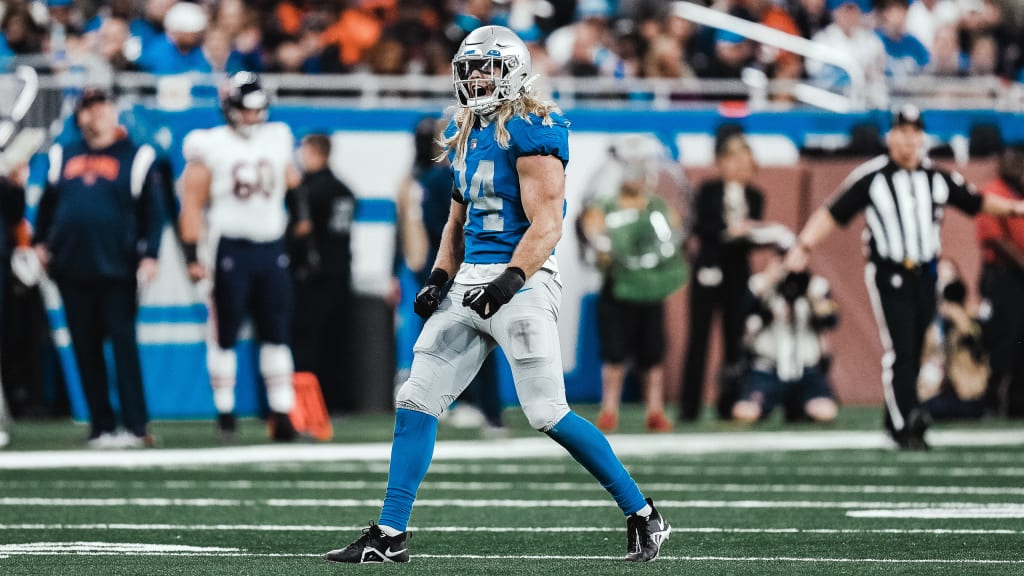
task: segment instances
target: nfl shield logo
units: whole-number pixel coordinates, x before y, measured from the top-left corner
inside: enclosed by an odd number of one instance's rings
[[[477,141],[476,139],[472,139],[470,142],[470,147],[471,149],[475,149],[477,146]]]

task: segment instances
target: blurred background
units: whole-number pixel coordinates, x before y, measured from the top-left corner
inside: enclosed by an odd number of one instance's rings
[[[538,89],[558,102],[572,123],[565,232],[558,253],[565,289],[559,323],[569,402],[595,404],[602,399],[597,303],[602,278],[574,227],[586,205],[626,165],[614,147],[624,135],[639,134],[658,142],[656,192],[680,215],[682,256],[692,255],[693,196],[700,183],[721,173],[714,151],[723,132],[742,132],[757,166],[752,181],[764,192],[764,219],[796,231],[858,163],[883,152],[892,107],[909,101],[923,110],[931,156],[981,187],[1008,174],[1000,155],[1024,141],[1023,4],[1014,0],[721,0],[717,2],[666,2],[654,0],[225,0],[190,3],[171,0],[47,1],[6,0],[0,10],[0,99],[3,115],[34,140],[12,138],[2,165],[6,178],[22,175],[27,222],[32,224],[48,169],[47,145],[76,138],[71,113],[83,88],[100,85],[114,92],[121,121],[135,141],[153,145],[166,178],[169,205],[175,215],[182,140],[189,131],[223,123],[218,92],[228,74],[242,70],[258,72],[272,96],[270,119],[287,123],[297,137],[325,132],[333,142],[329,167],[355,194],[349,319],[341,329],[347,350],[336,359],[340,376],[320,383],[331,415],[390,411],[395,387],[405,377],[418,327],[410,304],[426,262],[411,256],[401,234],[425,207],[421,174],[428,168],[434,124],[451,104],[450,56],[468,32],[484,24],[508,25],[530,44]],[[189,283],[173,226],[167,226],[158,279],[141,293],[138,333],[147,403],[154,419],[210,419],[215,414],[205,365],[206,299]],[[59,301],[51,285],[27,286],[12,278],[4,286],[2,386],[14,419],[88,418]],[[841,318],[829,341],[831,386],[840,407],[881,405],[881,344],[864,283],[859,220],[815,252],[810,266],[828,281]],[[943,229],[945,255],[957,263],[968,288],[965,306],[984,326],[992,307],[978,290],[984,250],[973,220],[951,212]],[[689,286],[665,299],[665,396],[670,405],[679,400],[687,329]],[[259,415],[266,411],[249,337],[239,348],[238,414]],[[991,417],[1024,416],[1007,366],[993,367],[983,413]],[[722,338],[712,329],[704,399],[717,398]],[[34,69],[39,94],[24,115],[14,108],[27,79],[24,66]],[[517,402],[509,373],[499,357],[495,386],[502,406]],[[773,240],[751,250],[753,271],[763,270],[774,257]],[[626,402],[643,395],[629,377]]]

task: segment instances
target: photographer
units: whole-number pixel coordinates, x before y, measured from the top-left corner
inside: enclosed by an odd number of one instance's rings
[[[822,276],[812,276],[808,271],[786,272],[780,257],[750,280],[750,289],[754,296],[753,308],[746,320],[746,343],[751,361],[751,370],[745,377],[743,395],[733,408],[733,419],[743,422],[752,422],[766,417],[779,405],[785,405],[787,421],[806,420],[828,423],[836,417],[837,409],[828,380],[828,358],[821,334],[837,325],[836,306],[830,295],[828,283]]]
[[[985,413],[985,397],[990,375],[989,357],[984,346],[981,326],[966,308],[967,289],[956,262],[942,257],[937,264],[937,278],[939,293],[938,315],[927,332],[922,368],[918,381],[918,393],[923,405],[933,420],[981,418]]]

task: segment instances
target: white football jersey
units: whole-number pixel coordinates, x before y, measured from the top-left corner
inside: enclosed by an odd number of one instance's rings
[[[287,167],[292,164],[294,137],[289,127],[279,121],[256,126],[249,138],[243,137],[228,126],[194,130],[187,135],[183,144],[185,161],[202,163],[211,170],[210,203],[207,220],[211,235],[262,242],[277,240],[284,235],[287,225],[287,217],[284,199],[287,188],[286,177]]]

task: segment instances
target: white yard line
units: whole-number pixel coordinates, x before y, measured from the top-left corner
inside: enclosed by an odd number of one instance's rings
[[[225,548],[180,547],[172,545],[107,543],[103,542],[39,542],[37,543],[0,545],[0,560],[16,556],[127,556],[198,557],[296,558],[317,558],[321,554],[279,553],[252,553],[237,549]],[[849,558],[837,557],[829,558],[776,556],[772,557],[688,556],[660,555],[658,561],[693,562],[785,562],[808,563],[881,564],[989,565],[1013,565],[1024,564],[1024,560],[980,559],[935,559]],[[442,560],[462,559],[473,560],[582,560],[623,562],[622,555],[523,555],[503,554],[499,555],[475,554],[414,554],[413,558],[417,560],[437,559]]]
[[[692,483],[646,483],[642,486],[649,493],[696,492],[802,494],[903,494],[928,495],[1019,496],[1024,496],[1024,487],[947,486],[927,485],[790,484]],[[313,490],[334,491],[357,490],[384,490],[387,481],[381,480],[368,481],[234,480],[201,481],[179,480],[141,481],[137,480],[119,482],[111,480],[81,481],[75,480],[25,481],[0,481],[0,490],[49,488],[74,490],[133,489],[196,490]],[[421,490],[488,492],[519,490],[573,492],[603,490],[597,482],[554,482],[550,483],[532,482],[488,482],[426,481],[421,484]]]
[[[139,468],[279,462],[388,461],[391,443],[362,444],[290,445],[239,446],[199,449],[164,449],[120,452],[77,450],[69,451],[6,452],[0,460],[0,469],[99,468]],[[854,431],[781,431],[777,432],[752,432],[649,435],[612,435],[609,439],[619,456],[648,456],[743,452],[878,449],[891,447],[891,442],[880,432]],[[438,441],[434,454],[434,460],[467,460],[565,457],[564,450],[545,436],[494,441]],[[935,447],[1024,445],[1024,430],[952,430],[931,432],[928,439]]]
[[[80,498],[2,497],[0,506],[79,507],[233,507],[256,506],[281,507],[349,508],[380,507],[383,502],[379,499],[229,499],[207,498],[198,499],[178,498]],[[741,509],[867,509],[890,510],[919,509],[949,509],[992,510],[1012,514],[1024,514],[1024,504],[1016,503],[937,502],[933,503],[911,502],[773,500],[663,500],[658,501],[659,508]],[[614,505],[607,499],[574,500],[570,499],[476,499],[472,500],[423,498],[416,501],[417,507],[448,508],[606,508]]]
[[[0,530],[19,531],[167,531],[178,532],[206,531],[301,532],[357,532],[366,526],[229,524],[146,524],[101,523],[97,524],[0,524]],[[1000,529],[829,529],[687,527],[673,526],[673,533],[718,534],[794,534],[851,535],[855,534],[960,536],[967,535],[1000,535],[1015,536],[1024,535],[1024,530]],[[418,533],[620,533],[623,528],[610,526],[600,527],[593,526],[563,527],[556,526],[534,527],[456,526],[410,526],[409,531]]]

